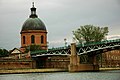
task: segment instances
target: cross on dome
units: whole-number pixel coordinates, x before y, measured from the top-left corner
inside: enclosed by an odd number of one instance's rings
[[[34,7],[34,2],[32,2],[32,6]]]

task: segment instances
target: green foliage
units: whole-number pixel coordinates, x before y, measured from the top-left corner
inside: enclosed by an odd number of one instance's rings
[[[8,56],[9,54],[8,50],[4,49],[0,49],[0,57]]]
[[[108,33],[109,31],[108,32],[108,27],[102,27],[90,25],[83,25],[85,26],[80,26],[80,28],[76,29],[78,30],[73,31],[74,39],[78,41],[80,42],[78,43],[82,43],[83,41],[88,42],[97,42],[102,40],[106,38],[104,37],[109,34]]]
[[[41,50],[41,46],[40,45],[36,45],[34,44],[26,47],[26,51],[24,52],[34,51]]]

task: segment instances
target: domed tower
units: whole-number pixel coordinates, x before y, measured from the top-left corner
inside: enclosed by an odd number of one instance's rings
[[[34,3],[33,1],[33,5],[31,9],[31,15],[29,17],[24,23],[22,27],[22,29],[20,33],[21,35],[21,50],[25,51],[24,50],[26,46],[29,46],[33,44],[42,46],[41,47],[41,49],[46,50],[47,48],[47,31],[44,23],[40,20],[36,14],[36,8],[34,7]]]

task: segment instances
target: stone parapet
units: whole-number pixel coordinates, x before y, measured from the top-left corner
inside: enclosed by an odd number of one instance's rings
[[[26,60],[16,59],[13,59],[9,60],[0,60],[0,69],[23,69],[32,68],[30,69],[35,68],[36,68],[36,62],[32,60]]]

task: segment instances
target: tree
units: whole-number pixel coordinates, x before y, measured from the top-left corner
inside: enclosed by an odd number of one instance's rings
[[[73,31],[74,38],[72,38],[76,40],[80,42],[78,43],[82,43],[83,41],[88,42],[95,42],[100,41],[106,38],[104,37],[109,34],[108,33],[109,31],[108,32],[108,27],[102,27],[90,25],[83,25],[85,26],[80,26],[80,28],[76,29],[78,30]]]
[[[0,49],[0,57],[8,56],[9,54],[8,50],[4,49]]]
[[[32,44],[34,45],[27,46],[25,52],[34,51],[41,50],[41,47],[42,46],[38,45]]]

